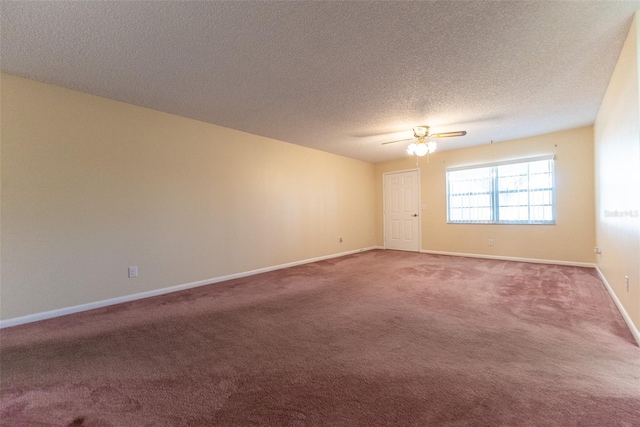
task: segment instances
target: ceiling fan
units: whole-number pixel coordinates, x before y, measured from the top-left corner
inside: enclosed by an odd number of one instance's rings
[[[429,133],[430,126],[415,126],[413,130],[415,141],[408,145],[407,151],[409,154],[421,157],[434,152],[437,148],[437,143],[435,139],[453,137],[464,136],[468,132],[464,131],[447,132],[434,134]],[[381,144],[383,145],[406,141],[412,140],[412,138],[405,139],[386,142]]]

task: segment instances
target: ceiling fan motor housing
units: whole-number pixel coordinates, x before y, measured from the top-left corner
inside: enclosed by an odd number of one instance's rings
[[[415,137],[418,138],[425,137],[429,136],[429,126],[418,126],[413,128],[413,132]]]

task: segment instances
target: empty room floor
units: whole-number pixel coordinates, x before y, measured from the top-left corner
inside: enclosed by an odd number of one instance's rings
[[[591,426],[640,425],[640,350],[594,269],[374,250],[11,328],[0,330],[0,424],[10,426],[171,426],[217,425],[232,426],[276,425],[281,426],[470,425]]]

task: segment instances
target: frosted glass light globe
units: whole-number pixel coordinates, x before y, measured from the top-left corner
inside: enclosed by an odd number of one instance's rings
[[[422,143],[421,144],[417,144],[415,148],[415,154],[418,156],[425,156],[429,151],[429,150],[426,144]]]
[[[432,140],[433,141],[429,141],[427,145],[428,147],[428,151],[429,153],[433,153],[437,148],[437,142]]]

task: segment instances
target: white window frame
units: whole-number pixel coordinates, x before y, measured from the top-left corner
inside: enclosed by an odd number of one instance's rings
[[[510,224],[533,225],[552,225],[556,224],[556,203],[555,196],[556,192],[555,177],[555,155],[544,155],[534,157],[524,158],[479,164],[460,166],[455,166],[446,168],[446,185],[447,223],[452,224]],[[552,220],[500,220],[499,213],[497,168],[505,165],[529,163],[536,162],[546,160],[551,160],[551,204]],[[451,220],[450,186],[449,173],[451,172],[475,169],[479,168],[493,168],[492,176],[491,195],[491,220]]]

